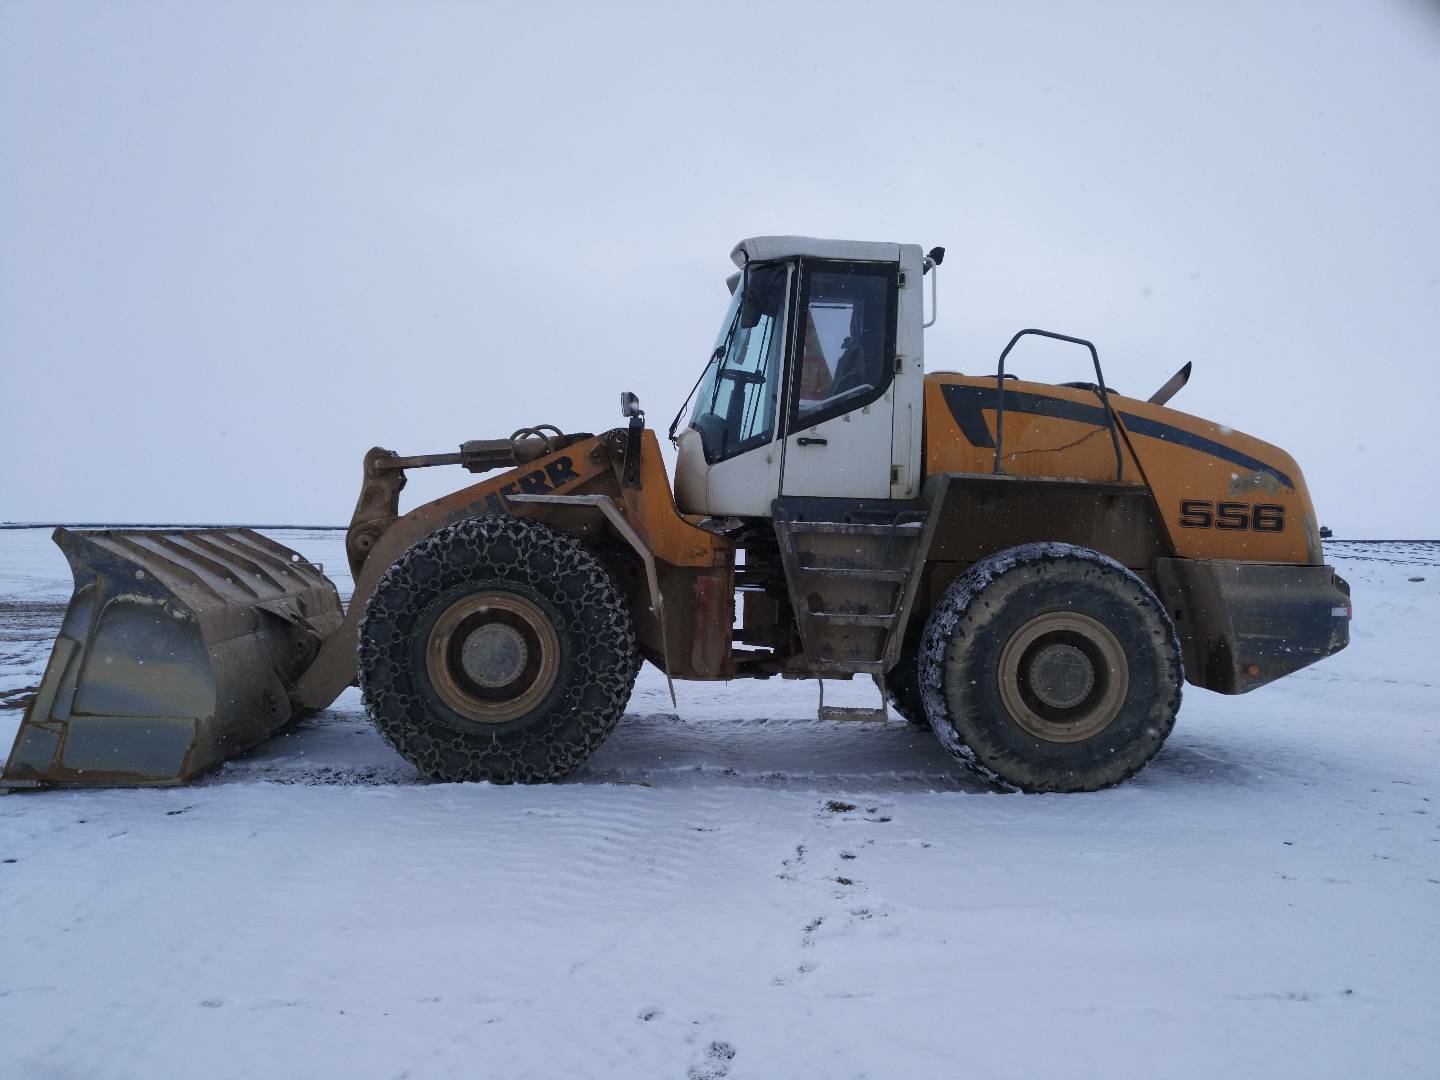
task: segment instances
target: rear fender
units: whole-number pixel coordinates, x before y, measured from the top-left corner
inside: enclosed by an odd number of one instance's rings
[[[1157,593],[1174,620],[1183,648],[1186,680],[1194,685],[1228,695],[1247,692],[1341,651],[1348,643],[1352,609],[1348,586],[1330,567],[1259,563],[1243,561],[1161,558],[1156,565]]]

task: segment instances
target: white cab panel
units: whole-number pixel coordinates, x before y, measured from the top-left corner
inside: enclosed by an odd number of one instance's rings
[[[855,252],[825,250],[826,263],[801,263],[809,267],[790,362],[801,367],[798,380],[792,372],[788,383],[799,399],[790,411],[796,420],[786,440],[781,495],[865,499],[908,498],[918,491],[923,393],[921,253],[917,245],[865,245]],[[852,284],[863,277],[862,267],[886,266],[893,275],[898,265],[893,337],[884,342],[885,363],[878,370],[870,362],[876,343],[871,286]],[[827,397],[873,381],[885,383],[883,394],[837,416]],[[851,263],[853,273],[833,275],[829,284],[821,284],[821,273],[839,263]],[[850,374],[858,356],[865,376]],[[806,412],[815,413],[821,422],[806,424]],[[874,258],[882,253],[889,257],[882,263]]]
[[[899,314],[897,326],[897,369],[893,389],[894,420],[891,453],[894,472],[889,496],[897,500],[918,496],[921,484],[921,459],[923,444],[924,351],[923,297],[926,286],[923,273],[923,255],[920,245],[900,245],[900,266],[904,284],[899,290]]]
[[[780,443],[774,442],[711,465],[706,462],[699,433],[688,427],[679,436],[674,499],[681,513],[717,516],[768,517],[777,494],[780,474]]]
[[[692,423],[680,436],[674,496],[682,513],[766,518],[777,495],[877,500],[914,498],[919,492],[923,433],[923,322],[924,266],[920,246],[760,236],[742,241],[731,255],[736,265],[774,265],[776,260],[798,260],[802,274],[789,273],[788,312],[771,344],[784,343],[784,387],[776,394],[777,362],[762,363],[760,351],[723,331],[716,347],[728,350],[719,380],[702,380]],[[788,426],[786,438],[754,445],[762,430]],[[771,421],[755,404],[780,410]],[[751,386],[766,371],[763,394]],[[744,404],[747,412],[739,415],[726,400]],[[705,447],[719,460],[707,463]]]
[[[890,496],[890,476],[893,404],[891,391],[887,391],[882,397],[860,408],[791,434],[786,440],[784,472],[781,493],[788,496],[822,496],[852,498],[886,499]]]

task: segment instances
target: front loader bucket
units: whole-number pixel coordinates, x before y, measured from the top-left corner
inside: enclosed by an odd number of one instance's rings
[[[293,551],[249,529],[142,530],[75,532],[59,527],[52,536],[70,562],[76,586],[39,689],[27,709],[0,781],[0,788],[64,785],[115,786],[178,784],[258,744],[297,716],[288,690],[313,659],[323,638],[341,624],[342,612],[336,588],[317,567]]]

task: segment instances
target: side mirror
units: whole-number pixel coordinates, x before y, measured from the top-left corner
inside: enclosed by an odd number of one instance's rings
[[[620,394],[621,413],[622,417],[629,418],[643,415],[637,394],[626,391]]]
[[[783,265],[750,267],[744,278],[739,324],[741,329],[750,329],[756,326],[763,316],[777,317],[784,298],[787,271]]]

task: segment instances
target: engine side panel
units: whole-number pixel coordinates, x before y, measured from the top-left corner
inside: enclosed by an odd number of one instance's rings
[[[1150,486],[1177,555],[1184,558],[1320,565],[1324,562],[1317,520],[1306,482],[1295,460],[1287,452],[1251,436],[1173,409],[1118,397],[1114,404]]]
[[[1143,485],[1143,479],[1129,447],[1121,440],[1120,468],[1100,400],[1090,391],[1007,379],[1001,466],[1008,475],[1108,482]],[[924,469],[927,475],[946,473],[990,474],[995,463],[996,423],[999,396],[994,378],[933,374],[926,377]]]
[[[1175,556],[1314,565],[1323,562],[1316,518],[1302,474],[1290,454],[1257,439],[1175,410],[1114,394],[1109,397],[1122,433],[1118,483],[1150,488],[1159,521]],[[1094,391],[1012,380],[1005,383],[1005,412],[1001,466],[1008,475],[1116,482],[1117,460],[1105,409]],[[994,467],[999,394],[993,378],[937,374],[926,377],[926,475],[942,473],[990,473]]]

